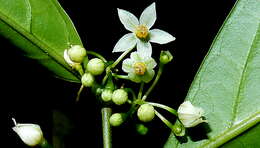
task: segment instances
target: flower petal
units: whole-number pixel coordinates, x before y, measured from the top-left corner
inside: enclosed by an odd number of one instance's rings
[[[137,51],[140,56],[142,56],[151,57],[152,53],[152,48],[150,43],[148,42],[144,42],[140,40],[138,40],[137,45]]]
[[[122,70],[127,73],[132,72],[133,72],[133,67],[134,61],[132,59],[128,58],[124,60],[122,64]]]
[[[159,29],[152,29],[154,30],[150,30],[150,40],[148,41],[160,44],[165,44],[175,40],[175,37],[174,37],[168,33]]]
[[[154,70],[149,70],[145,73],[146,74],[142,76],[142,81],[144,81],[146,83],[150,82],[153,78],[155,74]]]
[[[130,58],[134,60],[136,62],[142,62],[143,60],[138,53],[139,52],[134,51],[136,52],[132,52],[130,56]]]
[[[128,76],[130,80],[134,82],[139,83],[141,82],[141,77],[133,73],[129,73]]]
[[[153,3],[145,9],[142,13],[140,17],[140,25],[144,25],[149,29],[152,27],[156,20],[156,14],[155,3]]]
[[[136,44],[137,40],[134,34],[133,33],[129,33],[125,35],[121,38],[119,40],[116,44],[112,52],[122,52],[127,50],[130,49],[134,48]]]
[[[147,67],[147,69],[151,69],[155,68],[157,64],[155,60],[154,59],[150,57],[149,59],[145,60],[144,64],[145,63]]]
[[[121,22],[127,30],[134,32],[136,27],[139,25],[139,22],[137,18],[131,13],[127,11],[122,9],[118,9],[118,12],[119,18]]]

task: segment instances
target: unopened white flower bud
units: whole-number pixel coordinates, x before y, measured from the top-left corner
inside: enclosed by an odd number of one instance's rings
[[[110,101],[112,99],[113,91],[109,89],[104,89],[106,90],[102,91],[101,96],[102,100],[106,102]]]
[[[100,59],[98,58],[94,58],[90,60],[87,65],[87,71],[91,73],[93,75],[100,75],[104,72],[105,66],[104,62]]]
[[[110,117],[109,121],[112,126],[119,126],[124,122],[123,115],[124,114],[119,113],[115,113]]]
[[[193,127],[203,122],[207,122],[207,120],[202,119],[202,116],[204,113],[203,109],[198,107],[193,106],[190,101],[186,101],[180,105],[177,112],[178,112],[178,116],[180,120],[184,126],[184,127],[189,128],[189,127]]]
[[[68,54],[70,59],[74,62],[78,63],[82,63],[86,55],[86,51],[85,48],[81,47],[83,46],[77,45],[72,45],[70,49],[68,49]]]
[[[123,89],[118,89],[114,91],[112,95],[112,101],[117,105],[121,105],[127,102],[128,98],[128,93]]]
[[[137,113],[139,120],[140,120],[144,122],[150,122],[152,119],[153,121],[153,119],[155,115],[154,107],[152,105],[148,104],[144,104],[140,106],[137,112]]]
[[[38,145],[42,144],[44,141],[43,134],[41,129],[39,125],[35,124],[16,124],[15,119],[13,119],[15,126],[12,128],[18,135],[25,144],[32,147]]]
[[[82,84],[86,87],[90,87],[93,86],[95,79],[93,75],[89,73],[85,73],[82,77],[81,80]]]

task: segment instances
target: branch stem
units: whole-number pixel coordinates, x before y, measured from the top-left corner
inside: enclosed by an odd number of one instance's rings
[[[161,108],[171,113],[176,116],[178,116],[177,111],[174,109],[168,106],[162,104],[150,102],[146,102],[146,103],[156,107]]]
[[[151,92],[154,88],[155,86],[158,82],[161,76],[164,66],[165,65],[160,63],[158,72],[157,73],[156,77],[153,82],[152,84],[145,94],[142,98],[143,101],[145,101],[147,97]]]
[[[87,54],[92,55],[102,60],[102,61],[106,63],[107,61],[103,56],[96,52],[92,51],[87,51]]]
[[[103,139],[103,148],[112,148],[112,134],[110,125],[109,120],[110,117],[112,113],[112,109],[107,107],[103,107],[101,110],[102,118],[102,123]]]

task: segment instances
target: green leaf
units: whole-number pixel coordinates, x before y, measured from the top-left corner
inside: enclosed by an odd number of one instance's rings
[[[260,119],[260,2],[257,0],[238,0],[223,25],[215,39],[197,74],[192,84],[186,99],[191,101],[196,106],[202,107],[205,111],[206,115],[205,116],[208,121],[208,129],[206,129],[207,125],[203,124],[199,127],[206,130],[197,131],[195,135],[190,134],[187,138],[187,141],[179,141],[172,133],[165,145],[165,148],[178,148],[217,147],[231,140],[251,128],[252,134],[248,137],[243,139],[254,140],[254,136],[260,135],[259,125]],[[205,134],[205,138],[198,139],[201,134]],[[189,130],[191,134],[192,129]]]
[[[65,12],[57,1],[58,0],[0,0],[0,34],[7,38],[14,44],[22,49],[23,53],[27,56],[36,60],[41,64],[46,67],[51,71],[58,77],[66,80],[76,82],[80,82],[79,75],[65,62],[63,58],[63,54],[64,50],[75,44],[82,45],[81,41],[71,21]]]
[[[226,143],[222,146],[220,147],[223,148],[259,148],[260,146],[260,141],[259,143],[260,135],[259,133],[260,129],[260,124],[257,125],[251,129],[245,132],[232,140],[227,143]]]

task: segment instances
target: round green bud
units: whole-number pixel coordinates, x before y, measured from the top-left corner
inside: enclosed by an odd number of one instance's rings
[[[112,114],[109,120],[110,124],[113,126],[119,126],[124,122],[122,114],[118,113],[114,113],[113,116]]]
[[[136,131],[141,135],[146,135],[149,129],[145,126],[142,124],[137,124],[136,127]]]
[[[162,64],[166,64],[170,62],[173,58],[172,54],[168,51],[162,51],[160,55],[160,61]]]
[[[115,104],[120,105],[124,104],[128,99],[128,93],[123,89],[118,89],[114,91],[112,95],[112,100]]]
[[[139,120],[143,121],[144,122],[148,122],[152,120],[154,118],[155,114],[154,107],[152,105],[148,104],[144,104],[140,106],[137,112],[137,113]]]
[[[104,63],[101,59],[97,58],[94,58],[90,60],[87,65],[87,71],[94,75],[98,75],[102,74],[105,68],[105,64]]]
[[[83,46],[78,45],[74,45],[69,49],[68,50],[68,54],[70,59],[74,62],[78,63],[82,63],[84,58],[85,58],[86,54],[86,52],[85,48],[81,47]]]
[[[82,77],[81,80],[82,84],[86,87],[89,87],[93,86],[95,80],[93,75],[89,73],[85,73]]]
[[[113,91],[109,89],[106,89],[102,91],[101,96],[102,100],[106,102],[110,101],[112,99]]]

